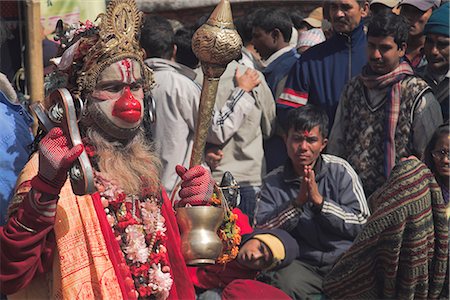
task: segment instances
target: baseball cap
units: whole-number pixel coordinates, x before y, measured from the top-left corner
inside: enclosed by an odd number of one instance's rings
[[[400,2],[399,6],[406,4],[412,5],[422,11],[426,11],[431,8],[433,7],[436,8],[440,6],[441,2],[441,0],[404,0]]]
[[[304,19],[302,20],[315,28],[320,28],[322,24],[323,16],[323,11],[322,7],[319,7],[315,9],[308,15],[308,17]]]
[[[372,0],[370,3],[370,5],[375,4],[382,4],[390,8],[393,8],[397,6],[397,4],[401,1],[397,0]]]

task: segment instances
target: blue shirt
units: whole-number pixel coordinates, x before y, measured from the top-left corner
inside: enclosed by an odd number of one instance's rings
[[[30,146],[33,140],[31,125],[33,120],[29,113],[20,105],[11,103],[7,98],[4,93],[0,91],[0,181],[0,225],[6,224],[6,216],[8,205],[13,194],[17,178],[20,172],[28,160],[31,150]]]

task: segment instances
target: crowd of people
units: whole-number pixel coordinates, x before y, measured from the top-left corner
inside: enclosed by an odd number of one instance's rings
[[[449,299],[449,224],[450,139],[449,116],[450,3],[438,0],[328,0],[305,16],[283,9],[262,8],[233,20],[243,43],[241,57],[229,63],[220,78],[202,164],[188,169],[197,128],[203,77],[200,63],[190,46],[195,31],[208,20],[202,16],[195,25],[173,26],[177,23],[155,14],[142,16],[133,0],[112,0],[97,25],[89,21],[70,33],[62,55],[46,73],[46,93],[51,96],[65,88],[78,105],[76,116],[82,143],[74,145],[65,125],[40,129],[33,140],[29,110],[20,104],[6,76],[0,77],[1,150],[0,159],[0,292],[12,298],[27,299],[321,299]],[[186,267],[174,205],[208,204],[227,170],[233,175],[241,192],[236,202],[230,204],[243,237],[234,259],[224,265]],[[72,165],[84,154],[92,166],[95,191],[76,193],[71,183]],[[50,119],[55,122],[55,109],[47,99],[44,108],[52,111]]]

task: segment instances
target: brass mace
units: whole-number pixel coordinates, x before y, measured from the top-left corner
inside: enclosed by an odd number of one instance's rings
[[[229,0],[221,0],[208,19],[194,34],[192,41],[192,48],[195,54],[200,60],[204,76],[201,94],[193,147],[190,163],[190,167],[201,164],[207,135],[210,125],[220,76],[224,73],[228,63],[240,56],[242,41],[233,24],[230,4]],[[222,243],[216,233],[218,228],[223,221],[223,208],[211,206],[195,206],[191,207],[177,207],[177,219],[180,226],[181,236],[181,249],[187,265],[199,265],[214,264],[222,250]]]
[[[193,147],[190,163],[190,167],[201,164],[208,131],[211,124],[211,119],[215,101],[220,76],[223,74],[228,64],[240,56],[242,45],[242,41],[234,26],[232,16],[230,2],[227,0],[221,0],[210,16],[206,23],[201,26],[194,34],[192,40],[192,47],[193,51],[200,61],[204,76],[201,94]]]

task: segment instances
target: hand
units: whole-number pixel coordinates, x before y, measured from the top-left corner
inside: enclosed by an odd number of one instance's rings
[[[257,71],[250,68],[248,68],[242,76],[240,72],[238,67],[236,70],[235,77],[237,84],[238,88],[239,87],[246,92],[248,92],[252,91],[255,87],[259,85],[261,81],[257,72]]]
[[[195,166],[188,170],[184,167],[180,165],[176,165],[176,171],[183,181],[181,185],[181,190],[179,191],[179,195],[181,199],[178,204],[180,206],[186,206],[187,203],[193,206],[198,205],[205,205],[209,203],[213,193],[215,183],[210,174],[208,170],[201,166]]]
[[[240,249],[237,258],[238,262],[248,268],[254,270],[262,270],[267,268],[272,265],[273,256],[271,251],[267,245],[258,239],[252,238],[245,243]]]
[[[323,198],[320,193],[315,179],[315,173],[311,166],[305,166],[304,171],[304,180],[306,184],[308,189],[309,199],[314,205],[319,206],[323,203]]]
[[[401,162],[409,160],[418,160],[418,158],[416,156],[412,155],[408,157],[404,157],[400,158],[400,160]]]
[[[220,162],[223,157],[223,152],[220,148],[216,147],[211,147],[206,150],[205,157],[205,161],[211,169],[211,170],[215,170],[220,164]]]
[[[49,131],[49,133],[39,142],[39,167],[38,174],[32,179],[31,183],[32,187],[41,192],[54,195],[58,195],[67,178],[67,174],[74,161],[80,156],[84,149],[82,143],[69,149],[69,143],[61,128],[55,127]]]

